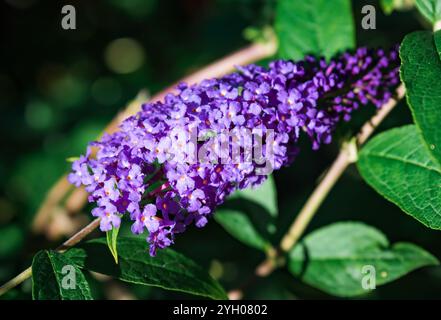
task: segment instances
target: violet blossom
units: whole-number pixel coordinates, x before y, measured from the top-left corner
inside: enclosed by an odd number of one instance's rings
[[[267,146],[271,144],[271,169],[276,170],[291,164],[298,152],[297,142],[303,131],[310,138],[313,150],[331,142],[333,130],[340,121],[350,121],[352,111],[370,103],[379,108],[391,98],[393,90],[399,84],[397,47],[389,51],[361,48],[353,52],[347,52],[328,62],[321,58],[307,57],[302,61],[276,60],[266,68],[254,64],[238,68],[238,72],[216,79],[207,79],[198,84],[190,86],[184,83],[178,85],[176,94],[168,94],[164,100],[143,104],[141,111],[123,121],[118,132],[105,136],[99,141],[90,144],[98,149],[95,159],[90,156],[90,151],[74,163],[68,180],[76,186],[84,185],[89,193],[89,201],[97,204],[91,215],[101,218],[100,230],[105,231],[119,227],[123,215],[128,215],[133,222],[132,233],[140,234],[147,230],[151,256],[156,254],[157,249],[170,246],[175,238],[175,234],[183,232],[191,224],[202,228],[217,207],[235,190],[259,185],[266,179],[266,175],[258,174],[263,165],[258,161],[249,161],[242,151],[236,154],[236,158],[225,161],[213,161],[224,157],[218,143],[210,143],[210,138],[222,136],[221,131],[246,130],[258,136],[262,144],[261,149],[263,158],[269,158]],[[250,143],[254,147],[255,139],[248,136],[239,136],[235,141],[226,141],[228,151],[232,151],[235,143]],[[200,153],[212,161],[202,161],[195,155]],[[196,132],[198,140],[194,141],[189,137]]]

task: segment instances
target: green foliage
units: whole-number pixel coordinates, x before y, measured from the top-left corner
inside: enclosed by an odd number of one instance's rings
[[[400,48],[401,64],[401,78],[405,85],[408,104],[411,110],[416,125],[391,130],[378,136],[368,143],[362,150],[359,157],[358,166],[363,178],[375,189],[386,198],[396,204],[404,211],[430,228],[441,229],[441,159],[441,114],[440,110],[441,100],[441,62],[438,47],[441,42],[441,32],[434,33],[422,31],[412,33],[406,36]]]
[[[311,0],[307,1],[285,0],[278,1],[276,16],[275,27],[279,42],[279,56],[283,58],[294,59],[301,59],[306,54],[322,55],[329,59],[338,52],[355,46],[355,33],[350,0]]]
[[[435,42],[436,49],[438,53],[440,60],[441,58],[441,38],[440,33],[441,31],[437,31],[435,34],[434,38]]]
[[[400,50],[400,55],[402,60],[401,71],[401,76],[406,88],[407,99],[413,115],[416,124],[424,139],[424,141],[434,158],[441,164],[441,105],[441,61],[434,42],[434,36],[439,43],[441,36],[441,31],[434,34],[430,32],[415,32],[405,37]]]
[[[303,241],[293,248],[289,254],[288,268],[294,275],[299,277],[308,284],[332,295],[344,297],[351,297],[367,293],[369,289],[363,288],[363,277],[369,276],[365,266],[370,266],[374,268],[376,285],[381,285],[397,279],[418,268],[425,266],[438,265],[437,259],[429,253],[415,245],[408,243],[396,243],[391,246],[385,236],[374,228],[358,222],[340,222],[319,229],[306,236]]]
[[[378,192],[386,198],[396,204],[404,211],[430,228],[441,229],[441,166],[430,157],[428,149],[424,146],[414,124],[390,130],[377,136],[368,143],[359,154],[358,167],[364,179]]]
[[[266,251],[270,246],[269,241],[264,238],[256,229],[252,222],[249,218],[246,213],[240,211],[236,211],[231,209],[220,209],[216,211],[214,218],[217,222],[224,227],[224,229],[234,237],[243,243],[251,247],[255,248],[259,250]]]
[[[182,12],[195,12],[186,4],[139,0],[124,2],[113,0],[108,3],[86,2],[78,10],[92,13],[81,23],[83,33],[96,35],[76,38],[79,50],[71,49],[72,37],[58,37],[53,29],[35,30],[28,51],[21,50],[19,40],[37,21],[54,19],[48,26],[59,22],[49,9],[33,15],[19,28],[8,28],[10,36],[4,39],[4,45],[21,63],[15,67],[7,56],[3,61],[4,72],[0,75],[0,104],[8,107],[2,119],[4,150],[9,150],[0,159],[1,190],[0,203],[0,284],[13,277],[18,265],[22,265],[34,248],[48,243],[28,244],[25,235],[33,216],[53,182],[71,166],[71,162],[84,151],[87,143],[96,138],[109,120],[144,86],[154,93],[176,79],[244,45],[243,37],[252,42],[268,40],[272,35],[272,18],[279,43],[279,58],[301,59],[306,54],[323,55],[328,59],[336,53],[355,46],[355,29],[350,0],[285,0],[257,3],[220,1],[213,20],[209,9],[182,18]],[[382,230],[392,237],[402,236],[432,246],[430,250],[439,255],[436,242],[440,234],[430,230],[421,235],[422,224],[395,220],[401,209],[428,227],[441,230],[441,61],[441,33],[417,32],[405,37],[401,47],[402,75],[415,124],[384,132],[371,140],[360,152],[358,167],[363,178],[381,195],[398,206],[389,206],[380,198],[370,203],[375,194],[358,196],[359,190],[364,190],[357,176],[347,175],[337,187],[344,196],[344,211],[360,199],[367,213],[375,206],[375,214],[365,214],[363,220],[380,219]],[[226,292],[204,269],[188,258],[170,249],[160,250],[155,258],[149,257],[145,239],[122,237],[130,227],[127,223],[122,229],[109,231],[104,238],[84,243],[63,254],[52,251],[40,251],[33,257],[33,295],[34,299],[92,299],[90,286],[96,298],[104,297],[102,285],[93,279],[87,283],[83,270],[95,271],[128,282],[124,285],[139,299],[175,298],[178,291],[206,298],[226,299]],[[284,229],[295,218],[289,214],[304,202],[309,181],[325,169],[326,162],[306,150],[292,167],[279,172],[279,196],[272,176],[261,188],[238,191],[216,212],[214,218],[233,238],[254,249],[243,254],[223,230],[209,223],[210,236],[201,240],[201,233],[187,232],[185,241],[192,244],[192,257],[206,265],[218,258],[218,271],[213,276],[236,288],[262,255],[276,240],[276,219],[280,219],[279,228]],[[381,232],[360,222],[335,223],[307,235],[288,255],[288,269],[303,282],[334,296],[351,297],[370,292],[362,288],[363,265],[375,266],[377,286],[388,283],[420,267],[438,264],[437,258],[411,243],[390,244]],[[361,45],[390,47],[423,20],[414,14],[397,12],[386,17],[378,13],[378,31],[357,30],[358,41]],[[301,289],[288,272],[277,272],[253,285],[246,293],[246,298],[305,298],[305,292],[314,288]],[[428,286],[436,287],[433,297],[439,294],[439,273],[434,272],[409,275],[419,287],[412,287],[407,281],[375,291],[371,296],[380,297],[389,289],[393,298],[415,290],[419,296],[432,294]],[[386,14],[413,8],[414,3],[432,25],[441,20],[441,0],[381,0],[380,4]],[[112,58],[127,51],[143,56],[137,70],[126,74],[112,73],[114,59],[103,61],[102,55],[113,47]],[[63,288],[63,266],[73,266],[76,289]],[[112,25],[99,17],[102,12],[109,13],[118,24],[119,34],[131,34],[129,42],[119,40]],[[398,110],[389,117],[394,125],[409,123],[405,110]],[[13,299],[30,298],[24,285],[8,292]],[[8,15],[15,16],[23,10],[7,4]],[[339,198],[330,197],[331,206],[342,207]],[[203,44],[203,50],[196,54],[187,48]],[[356,14],[363,4],[352,0]],[[194,18],[201,32],[194,32]],[[148,187],[147,192],[159,186],[154,184]],[[350,129],[355,132],[360,127],[356,124]],[[315,291],[310,297],[323,297]],[[148,35],[142,30],[157,30]]]
[[[226,204],[217,209],[214,216],[216,221],[228,232],[234,237],[243,243],[259,250],[266,251],[270,246],[270,242],[268,239],[275,230],[274,220],[278,215],[277,192],[273,176],[269,176],[267,180],[261,185],[255,188],[250,188],[236,191],[230,198]]]
[[[68,257],[60,253],[53,251],[44,250],[37,253],[34,257],[32,265],[32,295],[34,300],[91,300],[92,298],[89,286],[83,274]]]
[[[248,200],[257,204],[266,210],[267,213],[273,217],[277,217],[278,213],[277,198],[277,192],[275,182],[273,177],[271,174],[263,184],[254,188],[250,188],[239,190],[231,197],[234,198],[239,198],[243,199]]]
[[[117,241],[119,230],[119,228],[112,228],[112,229],[106,232],[106,237],[107,245],[114,259],[116,264],[118,264],[118,256],[117,245]]]
[[[427,20],[433,24],[437,23],[436,22],[441,20],[441,1],[439,0],[416,0],[416,5],[418,9]]]
[[[151,257],[148,252],[146,243],[144,239],[132,237],[119,237],[117,243],[119,263],[115,264],[114,259],[107,248],[106,239],[102,238],[89,241],[69,250],[64,254],[78,266],[87,270],[93,271],[114,277],[123,281],[132,283],[159,287],[170,290],[179,291],[195,295],[216,299],[227,299],[226,294],[220,284],[211,278],[207,272],[190,259],[170,249],[159,250],[156,257]]]

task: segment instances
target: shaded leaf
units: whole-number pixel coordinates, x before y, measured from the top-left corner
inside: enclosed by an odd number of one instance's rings
[[[32,295],[34,300],[92,300],[92,298],[89,286],[81,270],[67,257],[63,254],[53,251],[44,250],[37,253],[34,257],[32,265]]]
[[[273,176],[270,175],[262,185],[234,192],[222,206],[216,210],[215,219],[221,225],[234,237],[243,243],[260,250],[264,251],[270,246],[269,238],[276,230],[275,223],[275,219],[278,215],[277,192]]]
[[[300,277],[303,281],[312,286],[335,296],[348,297],[356,296],[369,292],[369,287],[363,288],[363,284],[369,284],[365,277],[372,276],[377,286],[393,281],[420,267],[435,265],[439,263],[436,258],[426,251],[417,246],[410,243],[397,243],[391,246],[385,236],[374,228],[358,222],[340,222],[319,229],[306,236],[302,242],[293,248],[289,254],[288,268],[296,276]]]
[[[271,174],[261,185],[255,187],[251,187],[246,189],[238,190],[233,194],[231,198],[239,198],[248,200],[255,203],[259,205],[263,208],[273,217],[277,217],[278,215],[277,195],[277,191],[274,179]]]
[[[148,252],[145,240],[133,237],[119,237],[117,244],[119,260],[119,265],[115,264],[112,256],[107,248],[106,239],[102,238],[89,241],[69,250],[65,254],[80,267],[89,270],[111,276],[127,282],[159,287],[170,290],[179,291],[183,292],[215,299],[227,299],[226,294],[220,284],[211,278],[207,272],[190,259],[170,249],[158,250],[156,257],[151,257]]]
[[[267,240],[257,231],[252,222],[246,214],[240,211],[233,210],[229,209],[218,209],[214,216],[215,220],[224,227],[224,229],[228,232],[234,237],[243,243],[251,247],[255,248],[259,250],[265,251],[271,246],[268,240]]]
[[[421,133],[430,152],[437,161],[441,164],[441,61],[439,55],[435,46],[434,37],[431,32],[415,32],[406,36],[400,48],[400,54],[402,62],[401,69],[401,76],[406,88],[406,96],[416,124]],[[440,42],[441,33],[437,32],[435,36]]]
[[[437,31],[434,36],[435,44],[437,53],[438,53],[440,60],[441,58],[441,31]]]
[[[441,0],[416,0],[416,5],[418,9],[421,13],[427,20],[433,24],[437,23],[436,22],[441,20]]]
[[[390,130],[374,137],[359,153],[358,168],[364,179],[380,194],[397,205],[404,211],[428,227],[441,230],[441,166],[431,158],[427,149],[424,145],[414,125],[409,125],[399,128]]]
[[[279,54],[282,58],[293,59],[302,59],[305,54],[323,55],[328,59],[338,52],[355,46],[355,33],[350,0],[314,0],[304,1],[280,0],[277,5],[275,27],[279,42]]]

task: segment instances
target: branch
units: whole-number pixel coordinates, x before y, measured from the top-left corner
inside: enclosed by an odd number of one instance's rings
[[[189,84],[194,84],[208,78],[218,77],[227,73],[233,70],[235,66],[249,64],[270,56],[276,52],[276,43],[275,39],[269,39],[268,43],[257,43],[244,48],[225,57],[182,79],[178,82],[186,82]],[[33,228],[34,232],[42,232],[46,227],[49,222],[54,209],[74,188],[67,181],[67,176],[63,176],[56,182],[47,195],[36,214],[33,224]],[[146,101],[145,94],[141,93],[133,101],[108,124],[103,133],[112,133],[118,130],[119,124],[125,119],[139,111],[140,104]],[[87,192],[82,188],[78,188],[73,191],[66,200],[65,204],[68,211],[72,213],[79,211],[87,200]],[[152,96],[151,101],[156,101],[161,100],[169,93],[174,91],[177,83]]]
[[[99,226],[100,222],[100,218],[97,218],[90,223],[54,250],[61,252],[63,252],[70,248],[74,246]],[[32,267],[28,267],[28,268],[2,286],[0,288],[0,296],[1,296],[24,281],[32,276]]]
[[[100,225],[100,218],[97,218],[90,223],[71,237],[58,247],[55,249],[58,251],[63,252],[70,248],[74,246],[78,243],[94,230]]]
[[[0,296],[1,296],[18,285],[23,282],[27,279],[31,277],[32,273],[32,271],[31,267],[29,267],[21,273],[12,279],[2,286],[0,288]]]

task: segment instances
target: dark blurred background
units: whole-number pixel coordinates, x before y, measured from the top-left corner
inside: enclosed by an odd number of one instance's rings
[[[41,248],[52,247],[73,232],[66,224],[82,224],[88,217],[89,207],[76,217],[62,217],[49,234],[35,235],[29,230],[35,213],[49,188],[71,166],[67,159],[84,152],[87,142],[94,140],[113,116],[142,90],[151,95],[204,65],[248,44],[250,35],[272,22],[276,0],[184,0],[180,1],[138,0],[77,1],[1,0],[0,73],[0,144],[0,283],[4,282],[28,266],[34,253]],[[391,241],[409,241],[420,245],[441,258],[440,233],[429,230],[380,197],[362,181],[355,167],[351,167],[332,192],[310,226],[309,230],[340,220],[360,220],[375,226],[384,232]],[[236,287],[250,274],[263,255],[235,241],[212,220],[204,230],[192,230],[179,237],[174,248],[188,255],[206,268],[229,289]],[[314,153],[306,141],[301,143],[302,152],[293,166],[275,174],[279,196],[280,219],[275,240],[284,232],[319,178],[335,156],[341,139],[355,132],[375,110],[368,108],[358,113],[353,120],[339,129],[334,143]],[[354,1],[353,8],[357,29],[357,45],[389,47],[400,42],[406,33],[426,27],[415,10],[394,12],[386,16],[377,1]],[[441,298],[441,272],[439,268],[424,268],[393,283],[379,288],[365,298]],[[251,283],[246,290],[246,298],[331,298],[302,284],[284,271],[278,271],[268,278]],[[191,297],[156,289],[119,283],[99,276],[89,275],[95,298],[127,298],[150,299]],[[381,130],[411,122],[410,111],[402,102],[383,124]],[[367,31],[360,28],[362,4],[374,4],[377,9],[377,29]],[[77,30],[62,30],[61,25],[61,9],[66,3],[76,7]],[[29,281],[8,294],[5,298],[30,298],[31,285]]]

